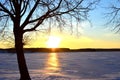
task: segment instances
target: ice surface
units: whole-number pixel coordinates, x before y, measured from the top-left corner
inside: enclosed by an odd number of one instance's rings
[[[25,54],[30,75],[32,79],[33,80],[120,80],[120,52],[80,52],[72,53],[74,52],[70,52],[68,53],[29,53]],[[15,54],[5,53],[0,53],[0,80],[19,80],[19,73],[18,69],[16,56]]]

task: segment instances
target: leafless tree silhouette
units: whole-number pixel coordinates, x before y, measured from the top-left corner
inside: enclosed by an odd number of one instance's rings
[[[108,20],[106,24],[108,25],[112,25],[113,28],[111,29],[114,30],[117,34],[120,30],[120,0],[118,0],[114,1],[117,3],[111,3],[110,6],[108,6],[106,10],[107,10],[107,14],[106,12],[105,16],[107,19]]]
[[[23,40],[24,34],[29,32],[34,31],[40,30],[42,31],[47,30],[48,32],[51,28],[51,26],[47,27],[46,28],[45,24],[52,23],[56,22],[57,26],[58,24],[60,28],[64,27],[70,20],[71,24],[74,20],[79,21],[86,20],[88,16],[88,12],[93,9],[95,5],[98,1],[99,0],[0,0],[0,24],[1,22],[0,31],[1,33],[5,31],[9,31],[13,32],[14,38],[15,47],[17,55],[18,64],[20,73],[20,80],[31,80],[27,67],[24,55],[23,46]],[[10,29],[5,29],[8,28]]]

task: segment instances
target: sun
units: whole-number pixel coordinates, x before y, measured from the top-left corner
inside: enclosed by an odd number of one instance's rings
[[[56,36],[49,36],[48,41],[46,43],[48,48],[58,48],[61,40],[61,38]]]

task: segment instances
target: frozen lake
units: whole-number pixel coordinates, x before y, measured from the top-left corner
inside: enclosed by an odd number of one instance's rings
[[[75,53],[71,52],[67,53],[68,52],[64,53],[31,53],[25,54],[30,75],[32,79],[33,80],[120,80],[120,52],[77,52]],[[4,53],[0,53],[0,80],[19,80],[19,74],[16,57],[16,54]]]

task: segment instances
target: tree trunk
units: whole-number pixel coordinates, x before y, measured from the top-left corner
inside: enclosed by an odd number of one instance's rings
[[[23,40],[23,34],[20,30],[16,30],[15,32],[14,30],[15,42],[15,46],[17,55],[18,65],[20,73],[20,80],[31,80],[29,74],[28,69],[26,64],[25,55],[24,57],[23,43],[22,38]]]

